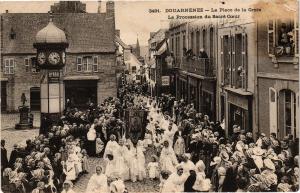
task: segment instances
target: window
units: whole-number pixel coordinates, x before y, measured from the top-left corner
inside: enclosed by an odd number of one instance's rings
[[[190,48],[192,51],[193,53],[194,45],[194,32],[192,32],[191,35],[191,47]]]
[[[82,58],[81,57],[77,57],[77,70],[78,72],[82,72]]]
[[[98,72],[98,56],[95,56],[93,59],[93,72]]]
[[[244,67],[243,69],[242,54],[242,34],[236,34],[235,37],[235,49],[233,53],[235,54],[235,66],[233,66],[235,74],[234,72],[234,74],[235,78],[234,78],[236,82],[235,83],[236,88],[240,88],[244,85],[242,85],[243,71]]]
[[[200,31],[197,31],[196,34],[196,53],[198,56],[200,49]]]
[[[83,57],[83,62],[82,60],[83,64],[83,71],[86,72],[91,72],[92,70],[92,57],[90,56],[85,56],[87,57]]]
[[[40,72],[40,70],[36,63],[36,57],[31,57],[33,58],[30,58],[32,69],[32,73],[36,73]]]
[[[275,20],[269,20],[268,23],[268,54],[271,56],[275,55],[276,56],[294,56],[294,55],[299,53],[299,51],[297,46],[299,42],[299,27],[297,23],[297,19],[279,19]]]
[[[204,28],[203,32],[202,36],[203,35],[202,41],[203,45],[203,48],[206,52],[206,31]]]
[[[223,56],[224,72],[224,81],[225,85],[229,85],[230,83],[230,76],[231,72],[230,61],[230,56],[231,54],[230,49],[229,36],[223,36]]]
[[[209,52],[211,59],[214,55],[213,51],[214,53],[214,30],[212,26],[210,29],[210,33],[209,37],[210,35],[209,39],[210,43],[209,44],[210,54]]]
[[[29,58],[25,58],[24,61],[25,71],[28,72],[29,72],[30,65],[29,60]]]
[[[16,34],[13,28],[12,27],[9,35],[9,36],[11,40],[14,40],[16,38]]]
[[[136,66],[132,66],[132,73],[136,73]]]
[[[14,59],[5,59],[4,73],[7,74],[14,74],[15,68],[15,63]]]

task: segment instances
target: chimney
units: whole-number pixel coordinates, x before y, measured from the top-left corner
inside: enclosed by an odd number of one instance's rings
[[[114,2],[110,0],[111,1],[107,1],[106,4],[106,13],[108,18],[116,16],[115,15]]]
[[[98,13],[101,13],[101,0],[98,0]]]
[[[9,13],[8,9],[7,11],[6,9],[5,13]]]

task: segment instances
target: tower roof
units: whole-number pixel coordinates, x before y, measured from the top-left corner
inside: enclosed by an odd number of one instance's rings
[[[47,26],[42,29],[41,30],[37,32],[36,39],[36,43],[67,43],[67,41],[66,36],[64,31],[55,26],[55,25],[52,20],[52,18],[50,18],[50,20]]]

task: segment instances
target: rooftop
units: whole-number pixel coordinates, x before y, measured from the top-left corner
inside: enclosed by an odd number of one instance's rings
[[[73,53],[90,52],[115,52],[115,31],[114,18],[110,17],[111,18],[106,17],[106,13],[59,13],[53,14],[53,23],[66,34],[69,45],[67,52]],[[36,51],[33,46],[37,32],[46,27],[49,22],[49,13],[5,13],[0,15],[1,16],[3,40],[3,54],[35,53]],[[12,30],[15,34],[15,38],[11,40],[10,35]]]

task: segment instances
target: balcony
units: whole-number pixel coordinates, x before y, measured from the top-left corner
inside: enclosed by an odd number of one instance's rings
[[[181,70],[183,70],[192,73],[202,76],[207,77],[215,77],[215,70],[212,58],[199,58],[183,57],[182,60]]]

